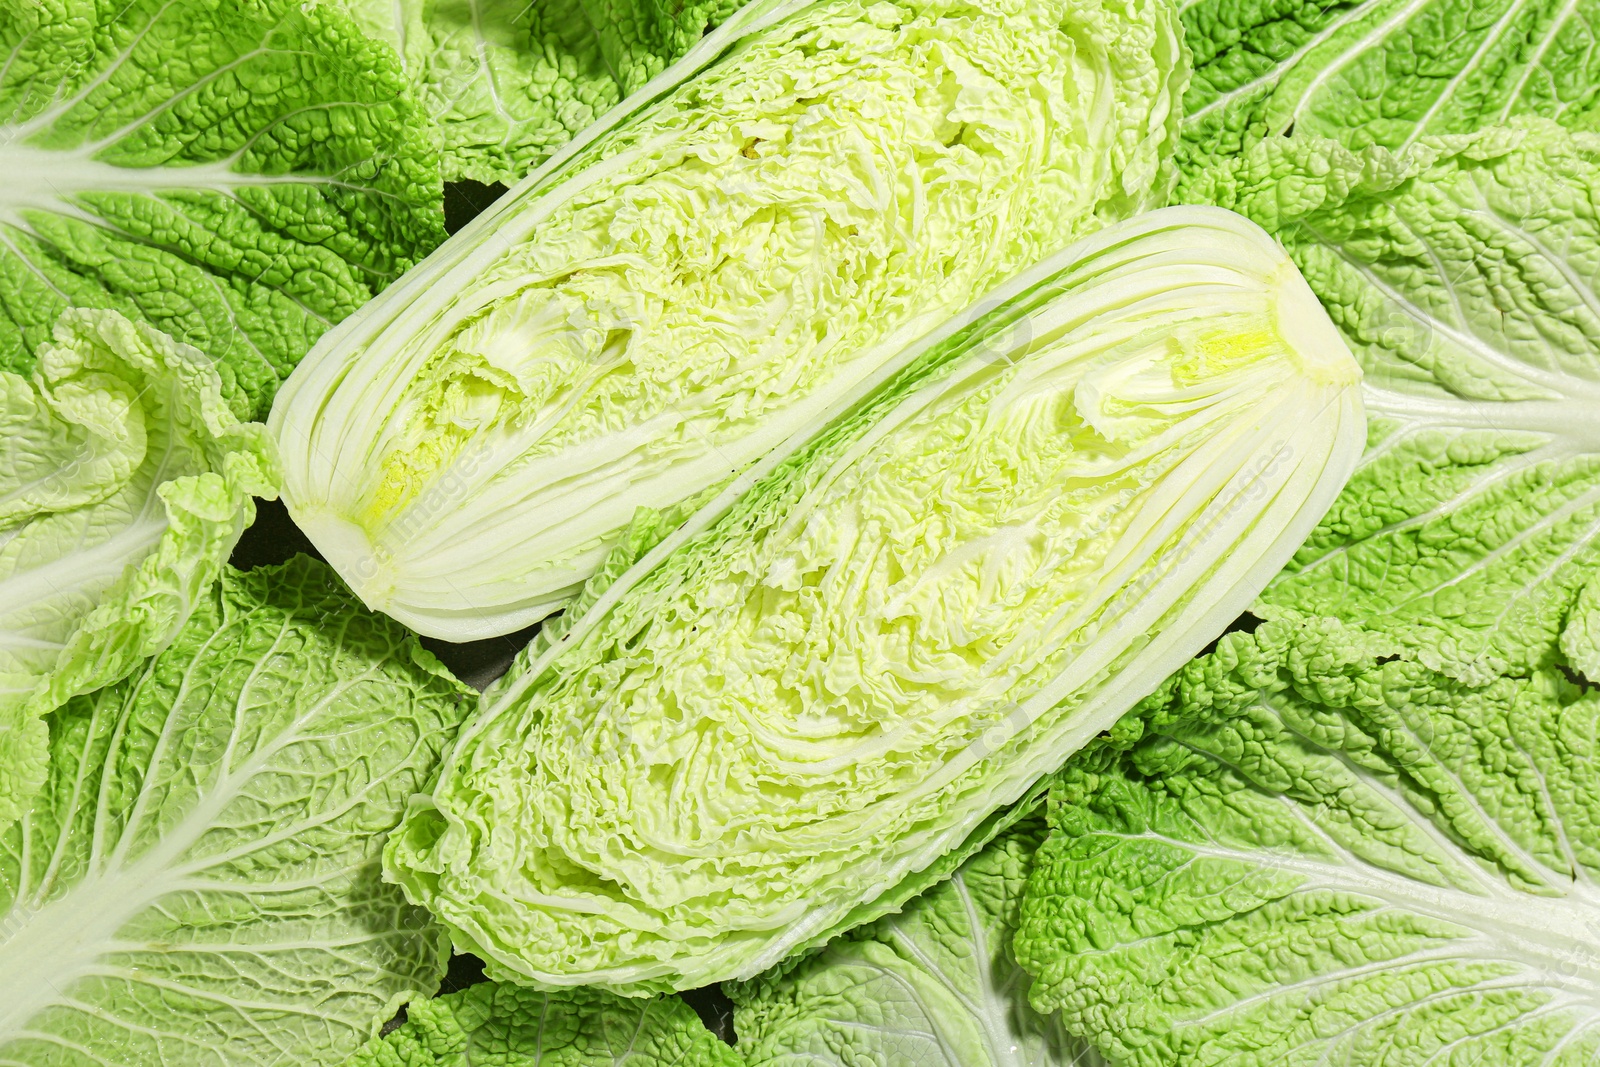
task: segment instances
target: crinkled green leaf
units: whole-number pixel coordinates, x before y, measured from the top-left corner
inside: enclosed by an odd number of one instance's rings
[[[512,632],[555,612],[583,586],[640,506],[661,511],[741,471],[795,434],[813,431],[891,368],[905,344],[966,306],[993,284],[1089,231],[1164,201],[1185,66],[1175,17],[1163,1],[894,0],[764,0],[739,12],[639,94],[329,338],[291,379],[271,421],[286,460],[285,501],[298,524],[366,602],[428,635],[458,642]]]
[[[746,1067],[1000,1067],[1088,1067],[1103,1062],[1086,1043],[1065,1033],[1058,1018],[1039,1016],[1027,1004],[1028,977],[1011,956],[1010,945],[1032,856],[1044,833],[1043,820],[1035,817],[1015,828],[966,862],[953,876],[908,904],[904,911],[831,942],[817,954],[761,978],[727,987],[736,1007],[737,1046]]]
[[[428,797],[419,797],[386,851],[386,872],[450,926],[458,947],[486,959],[490,975],[552,986],[596,984],[633,994],[758,975],[794,952],[893,910],[1001,828],[992,814],[1028,794],[1037,781],[1222,630],[1286,561],[1342,486],[1364,440],[1354,361],[1282,252],[1257,227],[1219,209],[1181,208],[1143,214],[1050,258],[907,351],[911,366],[799,449],[769,457],[628,564],[631,545],[568,619],[487,693]],[[645,522],[640,547],[661,527]]]
[[[1560,639],[1560,648],[1570,664],[1591,682],[1600,685],[1600,576],[1592,574],[1576,600],[1563,626]]]
[[[465,690],[401,628],[360,608],[325,566],[301,556],[280,568],[233,572],[198,595],[193,614],[172,645],[124,682],[72,700],[51,717],[49,780],[18,823],[0,835],[0,1062],[40,1067],[325,1064],[341,1062],[407,998],[435,990],[447,950],[443,933],[380,877],[378,853],[407,796],[423,786],[465,707]]]
[[[402,53],[415,91],[439,129],[444,180],[468,179],[515,184],[604,113],[661,71],[739,6],[739,0],[703,0],[665,4],[642,0],[409,0],[400,4],[364,3],[354,6],[359,21]]]
[[[1600,689],[1574,684],[1553,666],[1470,685],[1385,649],[1387,639],[1326,619],[1310,619],[1225,638],[1217,652],[1187,667],[1119,731],[1138,740],[1124,753],[1109,745],[1069,766],[1052,810],[1053,834],[1038,853],[1015,944],[1019,959],[1036,977],[1032,1000],[1039,1010],[1061,1010],[1071,1031],[1089,1037],[1116,1060],[1141,1067],[1296,1067],[1332,1063],[1363,1067],[1576,1067],[1600,1056]]]
[[[1466,133],[1523,115],[1543,116],[1577,128],[1593,128],[1600,81],[1600,50],[1596,49],[1600,6],[1591,0],[1188,0],[1181,5],[1186,41],[1194,56],[1195,75],[1185,99],[1184,141],[1179,153],[1186,172],[1241,152],[1264,139],[1328,137],[1357,150],[1374,144],[1399,149],[1430,135]]]
[[[691,1008],[679,998],[636,999],[585,989],[548,994],[512,984],[485,982],[442,997],[414,1001],[408,1006],[406,1022],[389,1034],[373,1040],[348,1062],[348,1067],[584,1067],[741,1067],[740,1057],[707,1030]]]
[[[513,185],[625,95],[603,58],[596,29],[581,6],[571,0],[425,0],[406,44],[408,68],[423,102],[438,125],[442,140],[441,163],[446,181],[467,178]]]
[[[61,311],[70,306],[113,308],[150,323],[230,366],[255,418],[265,416],[277,386],[316,339],[442,239],[441,180],[427,116],[404,97],[405,75],[388,46],[365,38],[338,10],[288,0],[137,0],[128,4],[96,4],[86,0],[0,0],[0,255],[0,367],[26,375]]]
[[[0,370],[0,628],[0,731],[7,741],[0,759],[0,828],[14,819],[45,774],[45,731],[40,717],[69,698],[119,680],[172,640],[254,516],[253,496],[275,497],[275,462],[264,426],[238,421],[248,404],[229,373],[196,350],[113,311],[77,309],[63,313],[51,342],[42,345],[31,380]]]

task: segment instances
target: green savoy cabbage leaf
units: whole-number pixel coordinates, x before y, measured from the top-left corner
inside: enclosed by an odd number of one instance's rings
[[[1031,859],[1044,833],[1043,819],[1035,817],[1020,824],[968,860],[951,878],[910,903],[904,911],[834,940],[817,954],[749,982],[726,987],[736,1006],[735,1031],[744,1067],[1004,1067],[1093,1067],[1103,1062],[1087,1043],[1068,1035],[1057,1018],[1038,1015],[1026,1004],[1028,977],[1013,959],[1009,947]]]
[[[0,739],[0,829],[13,820],[47,773],[45,714],[70,698],[123,678],[174,637],[256,513],[252,496],[275,496],[272,450],[263,425],[239,421],[250,406],[226,364],[216,365],[198,351],[113,311],[74,308],[63,314],[28,378],[0,369]]]
[[[1363,1067],[1577,1067],[1600,1053],[1600,688],[1552,664],[1470,685],[1393,651],[1387,639],[1331,619],[1309,618],[1227,636],[1214,654],[1188,666],[1116,732],[1138,738],[1125,753],[1108,746],[1069,765],[1055,799],[1052,836],[1038,852],[1014,948],[1034,976],[1034,1006],[1063,1012],[1071,1031],[1090,1037],[1117,1062],[1147,1067],[1296,1067],[1332,1063]]]
[[[301,556],[280,568],[227,573],[198,599],[189,622],[168,649],[120,684],[72,700],[51,717],[49,780],[21,819],[0,837],[0,1062],[43,1067],[131,1064],[148,1067],[339,1063],[403,1002],[436,989],[447,948],[442,932],[380,877],[379,851],[407,796],[424,784],[466,705],[464,689],[398,625],[363,611],[325,566]]]
[[[1069,1027],[1129,1064],[1260,1067],[1336,1063],[1360,1067],[1568,1067],[1600,1057],[1600,463],[1600,141],[1541,120],[1423,143],[1402,156],[1323,143],[1266,145],[1208,176],[1212,195],[1266,222],[1297,261],[1364,365],[1371,445],[1345,493],[1252,610],[1266,621],[1251,635],[1231,635],[1112,731],[1115,740],[1069,766],[1029,888],[1015,950],[1035,976],[1034,1005],[1064,1011]]]
[[[112,308],[146,321],[231,367],[253,417],[264,418],[278,384],[322,332],[355,309],[442,239],[441,185],[428,117],[405,96],[405,76],[390,48],[366,38],[337,10],[286,0],[135,0],[126,4],[98,4],[85,0],[0,0],[0,329],[0,367],[26,375],[62,310],[74,306]]]
[[[1399,157],[1378,149],[1355,155],[1327,142],[1266,144],[1229,166],[1216,168],[1198,189],[1260,221],[1284,243],[1366,370],[1364,388],[1372,441],[1362,468],[1332,514],[1261,601],[1264,618],[1285,610],[1337,616],[1386,635],[1426,664],[1472,684],[1548,664],[1580,588],[1586,584],[1600,524],[1600,181],[1600,137],[1566,132],[1547,120],[1525,120],[1514,126],[1433,141]]]
[[[289,381],[270,422],[285,458],[284,498],[294,519],[366,603],[431,636],[458,641],[512,632],[549,615],[580,589],[640,506],[661,510],[725,480],[885,376],[903,347],[1002,279],[1087,231],[1164,201],[1185,64],[1175,18],[1162,0],[980,0],[765,0],[740,12],[377,300],[326,338]]]
[[[1332,138],[1356,150],[1373,144],[1399,149],[1430,135],[1465,133],[1523,115],[1543,116],[1573,127],[1592,128],[1600,85],[1599,5],[1593,0],[1185,0],[1181,5],[1186,41],[1194,56],[1194,76],[1185,99],[1184,137],[1178,154],[1187,171],[1280,135]]]
[[[984,835],[975,830],[1138,700],[1145,677],[1165,677],[1220,632],[1299,546],[1348,477],[1364,437],[1355,363],[1290,262],[1258,227],[1217,208],[1179,208],[1143,214],[1055,255],[914,346],[906,370],[798,450],[763,460],[601,588],[489,691],[447,760],[431,796],[418,798],[386,850],[386,873],[450,926],[457,947],[486,959],[490,975],[557,986],[593,983],[633,993],[755,976],[797,950],[901,906],[895,887]]]
[[[646,1000],[586,989],[549,993],[505,983],[483,982],[456,993],[410,1003],[406,1021],[393,1032],[372,1040],[346,1063],[351,1067],[741,1067],[740,1056],[710,1033],[686,1002],[672,996]]]
[[[414,93],[439,130],[443,179],[515,184],[627,95],[643,86],[739,6],[739,0],[677,0],[669,6],[656,0],[406,0],[400,3],[352,2],[350,12],[368,34],[389,43],[403,58]]]

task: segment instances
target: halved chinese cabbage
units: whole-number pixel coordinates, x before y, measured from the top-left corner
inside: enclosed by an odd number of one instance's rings
[[[286,463],[285,502],[296,521],[364,601],[428,635],[458,641],[509,633],[543,618],[576,593],[613,546],[638,507],[670,508],[742,469],[803,426],[817,426],[909,343],[1000,280],[1097,227],[1164,202],[1186,64],[1174,15],[1162,0],[893,0],[762,0],[741,11],[388,292],[323,340],[286,385],[271,422]]]
[[[1108,229],[1012,280],[978,308],[912,346],[907,370],[813,439],[775,453],[626,567],[619,563],[489,691],[447,761],[431,797],[419,798],[386,849],[386,871],[498,975],[547,986],[595,984],[631,994],[754,975],[795,951],[895,908],[1002,826],[990,813],[1016,799],[1221,632],[1293,553],[1343,485],[1365,441],[1357,364],[1283,250],[1250,221],[1213,207],[1160,210]]]

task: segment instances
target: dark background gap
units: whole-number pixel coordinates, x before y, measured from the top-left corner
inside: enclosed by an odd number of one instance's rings
[[[500,183],[487,184],[472,180],[463,180],[456,182],[446,182],[444,188],[443,205],[446,231],[453,235],[508,191],[508,187]]]
[[[243,534],[230,556],[229,563],[238,570],[252,570],[259,567],[281,564],[297,554],[304,554],[326,562],[316,548],[291,520],[282,501],[257,499],[255,503],[257,512],[255,521]]]
[[[282,501],[256,500],[257,520],[245,531],[230,557],[231,565],[241,570],[281,564],[299,552],[321,560],[321,554],[291,519]],[[531,640],[539,624],[515,633],[479,641],[459,644],[423,637],[420,642],[463,681],[481,691],[509,668],[515,655]],[[453,235],[507,191],[507,186],[468,181],[446,183],[444,197],[446,231]],[[726,1044],[734,1044],[733,1004],[717,985],[678,994],[694,1009],[710,1031]],[[452,955],[439,994],[454,993],[485,980],[483,961],[469,954]],[[403,1006],[381,1030],[387,1034],[405,1022],[406,1011]]]
[[[1200,651],[1199,656],[1209,655],[1215,652],[1222,637],[1228,634],[1238,632],[1253,634],[1264,620],[1246,611],[1230,624],[1218,638],[1213,640]]]

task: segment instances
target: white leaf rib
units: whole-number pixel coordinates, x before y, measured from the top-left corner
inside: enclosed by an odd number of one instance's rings
[[[64,98],[58,97],[55,103],[30,119],[14,127],[8,137],[14,144],[42,132],[110,80],[117,70],[127,61],[166,12],[175,5],[176,0],[170,0],[152,14],[148,21],[131,38],[125,47],[106,64],[105,68],[85,83],[74,95]],[[119,12],[114,21],[119,21],[123,12]]]
[[[1406,817],[1409,824],[1421,829],[1435,846],[1446,854],[1465,854],[1470,861],[1459,869],[1478,875],[1476,879],[1488,894],[1511,900],[1517,899],[1516,893],[1499,880],[1486,877],[1481,858],[1463,851],[1428,820],[1413,818],[1415,807],[1399,792],[1379,779],[1377,775],[1351,758],[1344,751],[1332,751],[1291,729],[1295,735],[1329,753],[1372,793],[1383,796],[1395,813]],[[1551,870],[1509,836],[1502,825],[1485,811],[1479,798],[1450,767],[1448,761],[1436,756],[1431,745],[1418,736],[1410,723],[1403,723],[1403,733],[1433,759],[1433,766],[1455,786],[1456,795],[1463,800],[1476,817],[1478,826],[1498,842],[1504,853],[1519,860],[1524,868],[1520,873],[1525,877],[1543,877],[1547,881]],[[1403,773],[1415,780],[1410,768],[1396,767],[1396,773]]]
[[[1600,484],[1555,510],[1542,514],[1540,518],[1438,585],[1419,591],[1416,596],[1395,602],[1388,607],[1384,614],[1393,614],[1415,603],[1425,597],[1431,598],[1438,590],[1460,585],[1524,546],[1535,537],[1549,533],[1554,527],[1579,513],[1600,505]],[[1578,538],[1556,562],[1569,558],[1594,538],[1596,531],[1592,526],[1587,534]],[[1546,578],[1554,571],[1547,567],[1541,578]]]
[[[1531,249],[1557,272],[1590,315],[1586,337],[1592,345],[1600,345],[1600,298],[1595,293],[1592,282],[1578,274],[1567,256],[1546,245],[1534,232],[1502,214],[1491,206],[1481,187],[1477,188],[1479,209],[1463,213],[1489,221],[1526,242]],[[1595,390],[1595,395],[1600,397],[1600,384],[1588,382]],[[1596,355],[1595,366],[1600,370],[1600,355],[1591,350],[1591,354]],[[1574,384],[1583,382],[1573,376]]]
[[[1540,1062],[1539,1067],[1549,1067],[1556,1062],[1562,1051],[1587,1033],[1593,1033],[1596,1024],[1574,1027],[1556,1043]],[[1594,1057],[1600,1057],[1600,1042],[1596,1042]]]
[[[919,990],[897,971],[880,967],[876,969],[878,974],[903,991],[908,1002],[915,1004],[924,1019],[934,1022],[938,1016],[925,1001]],[[914,1031],[897,1027],[893,1033],[904,1034],[909,1033],[926,1037],[939,1048],[944,1058],[944,1062],[952,1067],[963,1067],[943,1034],[935,1030],[931,1032]],[[854,1019],[831,1018],[827,1021],[832,1025],[878,1033],[886,1033],[885,1028]]]
[[[122,1016],[109,1013],[103,1009],[69,996],[61,999],[61,1006],[95,1018],[110,1022],[119,1029],[132,1033],[141,1034],[162,1040],[204,1048],[218,1052],[219,1045],[199,1041],[192,1032],[159,1029],[151,1026],[138,1024]],[[24,1030],[20,1033],[32,1034],[42,1039],[47,1039],[55,1035],[33,1030]]]
[[[1567,375],[1547,372],[1516,359],[1480,338],[1465,327],[1445,323],[1416,304],[1409,296],[1379,277],[1370,266],[1352,257],[1339,244],[1308,224],[1302,222],[1300,227],[1330,253],[1421,325],[1438,333],[1507,376],[1544,390],[1548,400],[1559,400],[1573,396],[1574,390],[1581,396],[1585,395],[1584,383]],[[1459,298],[1440,265],[1436,265],[1439,281],[1449,289],[1456,306],[1460,308]],[[1506,401],[1478,401],[1505,405]]]
[[[1458,943],[1449,948],[1410,953],[1400,959],[1390,958],[1369,962],[1335,971],[1321,973],[1291,982],[1272,985],[1256,993],[1223,1003],[1204,1015],[1182,1021],[1179,1025],[1189,1027],[1205,1027],[1260,1004],[1267,1004],[1290,994],[1410,970],[1424,970],[1443,964],[1474,961],[1474,957],[1460,950]],[[1402,1006],[1402,1010],[1409,1010],[1417,1002],[1411,1001]],[[1451,987],[1451,992],[1459,992],[1463,987]],[[1377,914],[1376,910],[1365,914]]]
[[[1382,781],[1369,769],[1348,758],[1346,753],[1332,750],[1291,727],[1271,704],[1262,699],[1256,705],[1277,718],[1286,734],[1332,758],[1371,794],[1382,799],[1392,814],[1404,819],[1407,825],[1422,833],[1435,848],[1445,855],[1461,854],[1460,848],[1429,820],[1416,818],[1416,809],[1404,796]],[[1342,859],[1345,866],[1355,868],[1370,866],[1370,862],[1352,853],[1304,813],[1302,802],[1283,794],[1277,794],[1281,803],[1291,808],[1301,823],[1316,829],[1317,835],[1329,845],[1332,853]],[[1508,900],[1516,899],[1505,885],[1490,878],[1487,871],[1476,863],[1457,864],[1455,871],[1470,876],[1485,896],[1501,896]],[[1242,768],[1213,751],[1201,748],[1189,742],[1180,742],[1192,751],[1231,770],[1254,788],[1254,777]],[[1437,888],[1463,889],[1462,885],[1441,885]],[[1418,740],[1419,748],[1428,749]],[[1218,843],[1219,848],[1232,848]],[[1415,739],[1408,727],[1407,734]]]
[[[272,661],[289,631],[290,621],[286,616],[280,623],[268,646],[252,665],[243,682],[233,706],[231,727],[227,743],[219,762],[224,774],[231,768],[238,741],[243,730],[246,704],[264,668]]]
[[[1569,1003],[1551,1003],[1532,1010],[1488,1030],[1470,1034],[1465,1034],[1443,1045],[1418,1066],[1425,1067],[1438,1061],[1441,1056],[1469,1042],[1480,1042],[1497,1034],[1506,1033],[1526,1026],[1531,1022],[1569,1009],[1574,1006]]]
[[[142,769],[141,787],[133,806],[122,821],[119,839],[105,862],[113,868],[126,868],[133,842],[139,837],[148,803],[155,792],[152,783],[159,780],[159,772],[165,762],[166,752],[179,728],[180,720],[188,721],[179,711],[187,706],[190,689],[195,680],[195,669],[203,662],[214,645],[243,623],[242,619],[230,618],[226,609],[218,627],[199,644],[183,671],[182,679],[170,702],[171,709],[164,719],[161,730]],[[116,759],[123,731],[132,713],[139,689],[133,688],[125,701],[105,762],[100,811],[96,819],[97,829],[108,812],[107,799],[117,770]]]
[[[48,862],[39,879],[32,903],[33,907],[41,906],[52,894],[61,865],[67,852],[67,843],[72,835],[78,831],[77,815],[91,779],[94,765],[90,758],[94,749],[95,733],[92,727],[84,732],[83,742],[77,751],[73,785],[67,803],[60,814],[56,837],[48,857]],[[94,869],[95,856],[92,851],[89,860],[90,870]],[[14,906],[22,901],[24,895],[19,891]],[[24,879],[32,872],[24,872]]]
[[[84,970],[85,975],[114,979],[180,994],[215,1004],[245,1021],[264,1038],[270,1038],[270,1032],[264,1028],[256,1013],[271,1015],[286,1015],[329,1021],[330,1017],[293,998],[257,1001],[225,995],[189,983],[164,979],[151,973],[100,963]],[[104,1016],[104,1010],[85,1005],[86,1013]]]
[[[1411,17],[1434,0],[1411,0],[1386,22],[1355,45],[1346,49],[1336,59],[1319,69],[1301,93],[1291,113],[1291,122],[1297,121],[1308,103],[1320,88],[1370,49],[1387,42],[1392,33],[1409,21]]]
[[[1306,574],[1336,560],[1342,559],[1359,546],[1424,526],[1459,509],[1517,475],[1547,463],[1570,457],[1575,453],[1550,443],[1529,451],[1505,453],[1501,458],[1488,465],[1482,474],[1464,486],[1452,496],[1415,515],[1388,523],[1357,541],[1348,542],[1335,546],[1319,557],[1290,572],[1289,577]],[[1385,453],[1414,438],[1418,427],[1411,427],[1391,435],[1384,443],[1391,446]],[[1374,458],[1369,451],[1367,459]]]
[[[1565,0],[1565,2],[1537,47],[1524,63],[1521,73],[1509,92],[1504,106],[1497,117],[1497,122],[1503,124],[1508,121],[1516,104],[1521,97],[1534,71],[1546,72],[1544,57],[1550,47],[1577,9],[1582,0]]]
[[[1400,146],[1401,151],[1408,148],[1424,135],[1428,126],[1469,76],[1476,73],[1484,58],[1500,40],[1507,28],[1524,7],[1526,0],[1514,0],[1485,35],[1469,59],[1446,84],[1417,122]]]
[[[0,243],[24,268],[27,272],[35,277],[53,294],[65,304],[69,305],[73,303],[70,297],[57,286],[33,261],[31,257],[22,253],[6,232],[8,228],[3,219],[0,219]]]
[[[17,1032],[16,1037],[0,1045],[0,1050],[9,1047],[16,1040],[29,1040],[59,1047],[81,1056],[88,1061],[106,1067],[127,1067],[123,1064],[115,1064],[78,1042],[71,1041],[58,1034],[48,1033],[32,1030],[22,1030]],[[39,1067],[37,1061],[25,1061],[0,1058],[0,1064],[4,1067]]]
[[[1479,953],[1479,957],[1524,963],[1553,972],[1569,964],[1600,999],[1600,946],[1575,943],[1561,932],[1584,927],[1575,921],[1594,911],[1592,919],[1600,920],[1600,905],[1573,894],[1552,898],[1517,892],[1514,899],[1480,896],[1457,889],[1443,889],[1366,864],[1354,867],[1324,863],[1282,850],[1243,851],[1173,838],[1149,831],[1141,834],[1105,834],[1122,840],[1156,842],[1203,857],[1285,873],[1301,879],[1293,893],[1323,890],[1364,896],[1401,913],[1419,914],[1483,937],[1498,956]]]
[[[1266,72],[1219,95],[1204,105],[1184,115],[1183,122],[1186,128],[1193,122],[1230,104],[1241,97],[1261,88],[1274,89],[1285,74],[1291,70],[1307,55],[1329,39],[1345,26],[1363,17],[1374,7],[1380,6],[1382,0],[1364,0],[1315,34],[1283,61]]]

